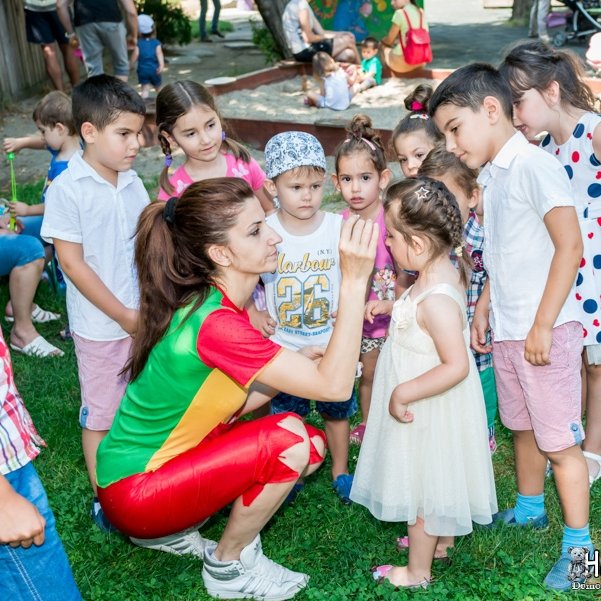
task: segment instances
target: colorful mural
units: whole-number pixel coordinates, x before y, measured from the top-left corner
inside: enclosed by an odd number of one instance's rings
[[[383,38],[389,30],[392,15],[394,11],[390,5],[389,0],[308,0],[316,15],[325,29],[341,31],[352,31],[359,42],[369,35],[379,39]]]

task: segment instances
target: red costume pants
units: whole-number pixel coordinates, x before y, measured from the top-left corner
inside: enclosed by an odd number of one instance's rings
[[[284,413],[244,422],[218,426],[197,446],[170,460],[153,472],[135,474],[98,490],[98,496],[104,512],[112,524],[125,534],[141,538],[156,538],[181,531],[201,522],[242,495],[244,505],[250,505],[266,484],[290,482],[298,479],[299,474],[284,464],[281,459],[283,452],[304,440],[299,435],[279,425],[289,416],[301,421],[295,413]],[[310,442],[309,465],[320,463],[323,458],[311,441],[311,437],[318,436],[325,442],[325,433],[304,423]]]

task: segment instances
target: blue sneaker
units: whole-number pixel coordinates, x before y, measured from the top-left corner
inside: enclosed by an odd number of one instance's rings
[[[544,580],[544,584],[546,588],[559,591],[565,591],[570,590],[573,582],[577,582],[581,583],[585,581],[585,577],[570,579],[569,577],[570,573],[569,569],[572,561],[572,556],[568,553],[562,553],[560,557],[548,573]]]
[[[332,482],[332,486],[334,490],[344,504],[351,504],[350,493],[353,481],[353,475],[345,474],[341,474]]]
[[[514,509],[513,507],[497,513],[493,515],[492,523],[488,526],[491,527],[502,523],[511,527],[519,527],[537,529],[544,529],[548,527],[549,521],[546,513],[544,513],[540,516],[533,518],[528,518],[528,521],[524,523],[519,523],[515,520]]]
[[[115,526],[113,526],[104,513],[101,507],[96,509],[94,501],[92,507],[90,511],[90,516],[93,521],[100,530],[107,533],[117,533],[119,532]]]

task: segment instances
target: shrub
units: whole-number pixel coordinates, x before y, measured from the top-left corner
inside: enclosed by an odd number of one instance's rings
[[[151,16],[154,20],[158,39],[165,44],[177,44],[184,45],[190,43],[192,38],[192,29],[190,19],[184,12],[181,6],[180,0],[135,0],[135,4],[139,14],[143,13]]]
[[[265,56],[266,64],[272,64],[285,58],[281,50],[268,29],[255,21],[251,21],[250,23],[252,31],[252,41]]]

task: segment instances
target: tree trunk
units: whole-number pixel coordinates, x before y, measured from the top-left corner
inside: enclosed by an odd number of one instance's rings
[[[511,21],[528,21],[529,17],[532,0],[514,0],[512,10]]]
[[[256,4],[266,26],[285,57],[290,58],[292,56],[285,39],[282,23],[282,16],[284,9],[289,0],[256,0]]]

